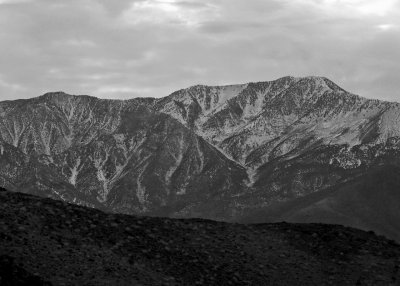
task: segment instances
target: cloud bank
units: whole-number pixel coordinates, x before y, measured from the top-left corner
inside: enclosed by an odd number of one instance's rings
[[[201,0],[122,0],[115,1],[101,0],[0,0],[0,100],[33,97],[49,91],[63,91],[74,94],[88,94],[104,98],[161,97],[181,88],[196,84],[218,85],[270,80],[289,75],[298,76],[317,75],[326,76],[347,90],[366,97],[396,101],[400,101],[400,0],[375,1],[369,0]]]

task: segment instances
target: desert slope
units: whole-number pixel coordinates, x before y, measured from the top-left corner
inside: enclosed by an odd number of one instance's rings
[[[249,225],[230,224],[199,219],[181,220],[162,218],[139,217],[104,213],[100,211],[49,199],[45,199],[24,194],[9,192],[1,189],[0,197],[0,279],[6,285],[14,285],[18,282],[33,285],[244,285],[359,285],[397,285],[400,280],[399,264],[400,246],[394,242],[367,232],[335,225],[309,224],[271,224]]]

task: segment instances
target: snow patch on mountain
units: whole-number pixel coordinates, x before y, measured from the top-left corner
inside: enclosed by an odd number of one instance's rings
[[[76,185],[77,179],[78,176],[83,167],[83,165],[81,165],[81,159],[82,158],[78,157],[75,163],[71,169],[70,167],[70,172],[71,172],[70,176],[68,180],[70,183],[71,184],[74,186]]]

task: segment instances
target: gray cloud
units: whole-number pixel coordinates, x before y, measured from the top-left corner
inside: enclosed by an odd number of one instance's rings
[[[50,0],[0,1],[0,100],[37,96],[48,91],[61,90],[75,94],[89,94],[106,98],[129,98],[137,96],[164,96],[177,89],[200,83],[214,85],[269,80],[288,75],[300,76],[319,75],[328,77],[349,91],[368,97],[400,101],[400,65],[400,1],[387,0],[387,4],[375,7],[372,0],[352,0],[347,2],[331,0],[322,1],[306,0],[293,1],[235,0],[189,0],[185,1],[163,0],[119,0],[117,4],[106,0],[79,0],[64,1]]]

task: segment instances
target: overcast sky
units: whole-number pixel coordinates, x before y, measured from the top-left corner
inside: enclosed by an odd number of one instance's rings
[[[218,85],[271,80],[288,75],[297,76],[318,75],[327,77],[349,91],[366,97],[400,101],[400,0],[170,0],[0,0],[0,100],[33,97],[49,91],[63,91],[73,94],[87,94],[105,98],[130,98],[140,96],[161,97],[181,88],[197,84]]]

